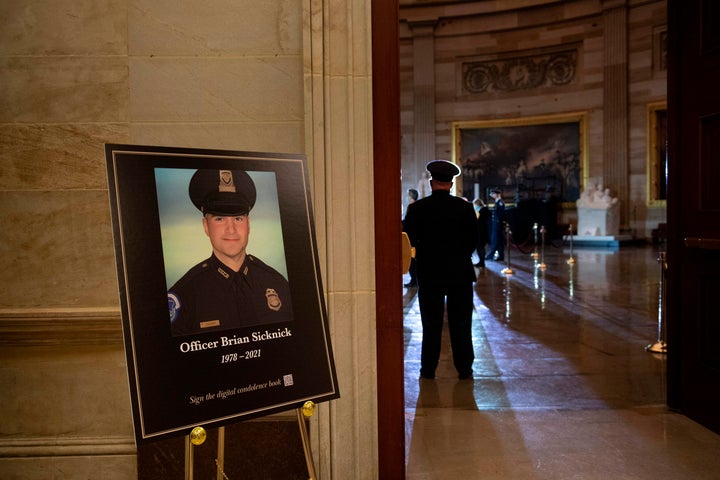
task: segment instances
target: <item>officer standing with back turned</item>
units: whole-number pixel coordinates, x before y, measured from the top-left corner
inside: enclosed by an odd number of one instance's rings
[[[444,309],[447,303],[447,314],[454,366],[460,379],[471,378],[474,355],[471,327],[473,308],[473,282],[477,280],[471,257],[477,245],[478,233],[476,216],[471,202],[450,194],[454,177],[460,174],[460,170],[454,163],[443,160],[433,160],[425,166],[430,175],[431,194],[408,206],[404,224],[404,229],[416,250],[418,295],[423,331],[420,377],[433,380],[439,360]]]
[[[168,304],[173,335],[184,335],[288,321],[293,318],[289,284],[280,273],[257,258],[246,252],[250,231],[250,213],[255,203],[257,194],[254,183],[246,171],[200,169],[195,172],[189,184],[190,201],[202,212],[202,226],[212,245],[212,255],[192,268],[168,290]]]

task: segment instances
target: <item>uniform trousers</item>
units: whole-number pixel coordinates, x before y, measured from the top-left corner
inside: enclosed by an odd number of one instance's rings
[[[421,355],[421,376],[433,378],[439,361],[444,311],[447,302],[447,310],[448,324],[454,365],[460,376],[471,374],[474,355],[472,335],[473,289],[471,282],[449,286],[424,285],[420,281],[418,295],[423,331],[423,337]]]
[[[498,256],[498,260],[500,261],[504,259],[504,250],[505,244],[503,227],[500,225],[493,224],[491,234],[491,244],[488,250],[488,254],[486,258],[491,260],[497,250]]]

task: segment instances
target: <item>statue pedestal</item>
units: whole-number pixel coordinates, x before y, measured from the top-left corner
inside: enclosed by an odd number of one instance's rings
[[[619,232],[619,206],[617,202],[605,208],[599,208],[577,207],[578,217],[578,223],[577,234],[581,236],[616,236]]]
[[[630,244],[634,239],[632,235],[624,234],[622,235],[603,236],[597,235],[578,235],[572,236],[573,246],[577,248],[588,248],[595,249],[594,252],[604,252],[610,250],[615,250],[623,244]]]

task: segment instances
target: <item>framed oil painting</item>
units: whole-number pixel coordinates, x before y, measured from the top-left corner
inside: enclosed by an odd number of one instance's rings
[[[491,189],[500,189],[507,203],[517,203],[523,200],[552,199],[561,204],[570,204],[578,199],[584,183],[583,171],[587,171],[587,113],[570,113],[566,114],[483,121],[457,122],[453,124],[454,160],[462,170],[461,182],[457,182],[458,194],[470,200],[481,198],[486,202]]]
[[[668,165],[667,142],[667,102],[658,102],[647,105],[647,123],[648,127],[647,134],[648,141],[647,158],[647,202],[649,206],[665,207],[667,198],[667,173]]]

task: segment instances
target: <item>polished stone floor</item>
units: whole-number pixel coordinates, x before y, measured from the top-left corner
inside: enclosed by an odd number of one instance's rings
[[[645,347],[661,338],[659,319],[661,269],[656,246],[623,246],[618,249],[575,248],[569,265],[570,249],[550,246],[539,250],[537,260],[529,252],[511,251],[511,276],[502,272],[508,263],[489,262],[479,273],[475,291],[474,340],[476,357],[473,380],[458,380],[451,359],[447,329],[443,337],[443,351],[435,380],[419,380],[419,356],[422,330],[415,289],[405,289],[405,392],[407,480],[448,479],[720,479],[720,436],[665,407],[665,355],[646,352]]]

